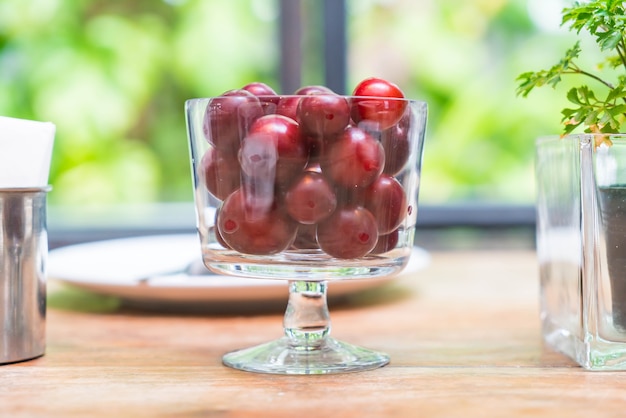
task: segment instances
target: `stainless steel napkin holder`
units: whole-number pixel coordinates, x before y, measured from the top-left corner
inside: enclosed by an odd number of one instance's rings
[[[43,355],[45,351],[46,291],[46,265],[48,250],[46,206],[46,196],[51,187],[34,187],[30,188],[0,188],[0,365],[32,359]]]

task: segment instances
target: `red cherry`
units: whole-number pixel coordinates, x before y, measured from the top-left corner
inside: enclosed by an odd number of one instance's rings
[[[374,216],[366,208],[349,206],[339,208],[327,219],[319,224],[317,230],[317,237],[320,248],[326,253],[333,257],[346,259],[362,257],[374,249],[378,239],[378,233]]]
[[[398,86],[388,81],[378,78],[368,78],[359,83],[354,90],[353,96],[360,96],[354,98],[352,104],[352,117],[357,124],[366,123],[369,129],[375,127],[380,131],[387,129],[396,124],[400,120],[404,113],[408,103],[404,99],[404,95]]]
[[[328,183],[324,176],[316,172],[310,171],[304,173],[300,178],[296,180],[286,194],[285,199],[286,210],[293,219],[303,224],[315,224],[329,216],[335,209],[337,205],[337,199],[331,187]]]
[[[361,129],[349,127],[333,143],[327,144],[323,155],[320,159],[321,170],[333,181],[342,187],[365,187],[371,184],[382,172],[385,160],[384,151],[381,144],[370,135]]]
[[[297,112],[299,122],[303,130],[311,134],[319,136],[334,135],[343,131],[347,126],[350,121],[350,106],[346,98],[335,94],[315,94],[308,97],[304,97],[299,101]]]
[[[301,97],[297,96],[282,96],[279,101],[276,108],[276,114],[285,116],[291,118],[289,119],[297,120],[297,110],[299,101]]]
[[[408,160],[410,152],[410,145],[408,135],[409,126],[404,126],[401,122],[386,130],[381,133],[381,142],[383,146],[385,154],[385,166],[383,172],[390,175],[396,175],[403,169]]]
[[[260,82],[252,82],[241,88],[247,91],[258,97],[261,97],[261,101],[266,101],[274,103],[278,103],[280,98],[272,88],[268,85],[264,83]]]
[[[327,94],[335,94],[330,88],[324,86],[318,85],[310,85],[308,86],[304,86],[297,89],[294,93],[294,95],[300,95],[300,96],[304,95]]]
[[[276,111],[275,113],[281,115],[288,117],[294,120],[298,121],[298,106],[302,96],[318,94],[334,94],[331,89],[321,86],[308,86],[297,89],[294,95],[282,96],[277,104]]]
[[[379,233],[384,234],[390,233],[398,227],[404,219],[407,212],[407,197],[401,184],[393,177],[383,174],[378,178],[366,189],[365,196],[365,207],[373,214],[377,221],[377,225]]]
[[[220,233],[218,228],[214,227],[213,229],[215,236],[216,241],[223,247],[227,249],[231,249],[231,247],[225,242]],[[215,212],[215,220],[214,224],[217,225],[217,215],[219,214],[219,210]]]
[[[280,100],[280,96],[278,96],[274,90],[268,85],[264,83],[260,82],[252,82],[241,88],[247,91],[258,97],[262,105],[264,110],[264,114],[268,114],[275,113],[277,104]]]
[[[204,181],[208,191],[220,200],[224,199],[240,186],[240,167],[237,158],[226,152],[221,151],[216,148],[209,148],[201,159],[200,166],[200,176]]]
[[[219,233],[226,244],[233,249],[241,253],[259,255],[267,255],[279,253],[289,247],[294,240],[297,228],[295,223],[282,211],[275,206],[270,208],[258,207],[250,200],[242,190],[238,189],[229,196],[223,203],[217,215],[216,225]]]
[[[236,153],[240,143],[240,139],[245,133],[252,122],[264,114],[260,100],[250,92],[243,90],[230,90],[222,95],[210,100],[205,113],[203,128],[206,139],[217,148],[227,152]]]
[[[277,104],[275,113],[281,115],[288,117],[294,120],[298,121],[298,105],[303,96],[322,94],[336,94],[331,90],[322,86],[307,86],[297,89],[294,95],[282,96]]]
[[[244,141],[244,143],[250,139],[247,138],[255,138],[256,143],[265,142],[264,146],[259,145],[258,148],[267,151],[271,143],[275,149],[277,158],[275,176],[277,184],[283,186],[291,183],[294,179],[304,168],[308,160],[307,144],[301,135],[298,123],[287,117],[280,115],[266,115],[256,120],[250,127],[248,135]],[[252,159],[264,158],[265,157],[249,155],[248,157]],[[244,161],[240,160],[243,168],[246,169]]]

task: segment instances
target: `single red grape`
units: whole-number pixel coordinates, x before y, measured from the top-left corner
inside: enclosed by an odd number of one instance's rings
[[[298,104],[300,100],[301,96],[281,96],[276,108],[276,114],[285,116],[291,118],[289,119],[297,120],[297,112]]]
[[[277,105],[280,100],[280,96],[278,96],[274,90],[268,85],[264,83],[260,82],[252,82],[241,88],[247,91],[258,97],[261,103],[264,110],[264,114],[268,114],[275,113]]]
[[[260,100],[251,93],[245,90],[240,89],[238,90],[230,90],[218,97],[211,99],[206,108],[203,124],[203,128],[204,134],[209,143],[219,149],[227,152],[236,153],[240,143],[240,138],[242,138],[250,125],[258,118],[264,114]]]
[[[277,105],[275,114],[286,116],[294,120],[298,121],[298,106],[302,96],[318,94],[334,94],[331,89],[321,86],[308,86],[297,89],[294,95],[282,96]]]
[[[335,94],[314,94],[307,97],[302,97],[299,103],[297,111],[298,119],[302,129],[308,133],[319,136],[334,135],[343,131],[347,126],[350,121],[350,106],[346,98]]]
[[[335,209],[337,205],[337,199],[331,187],[328,182],[322,174],[311,171],[306,171],[300,178],[295,181],[285,195],[285,203],[288,214],[297,221],[303,224],[315,224],[329,216]]]
[[[297,89],[294,93],[294,95],[298,95],[302,96],[305,95],[328,94],[335,94],[331,89],[325,86],[317,85],[309,85],[307,86],[303,86]]]
[[[410,144],[408,136],[408,127],[400,123],[386,130],[381,133],[381,142],[383,146],[385,154],[385,166],[383,172],[390,175],[395,175],[402,171],[408,160],[410,152]]]
[[[362,257],[374,249],[378,239],[378,233],[374,216],[366,208],[355,206],[337,208],[331,216],[317,225],[317,237],[320,248],[327,254],[333,257],[346,259]]]
[[[370,127],[376,126],[379,131],[385,130],[396,124],[400,120],[404,113],[408,103],[404,100],[404,95],[398,86],[388,81],[378,78],[373,77],[364,80],[357,85],[353,92],[353,96],[360,96],[354,98],[352,102],[352,117],[357,124],[364,122]]]
[[[213,229],[215,236],[216,241],[223,247],[227,249],[231,249],[229,245],[225,242],[219,231],[219,229],[215,226],[213,228]],[[217,215],[219,214],[219,210],[215,211],[214,224],[217,225]]]
[[[377,178],[366,190],[365,207],[376,217],[379,233],[384,234],[389,233],[397,228],[405,218],[407,211],[407,197],[401,184],[393,177],[384,174]]]
[[[349,127],[334,142],[327,144],[323,155],[320,159],[320,163],[323,173],[340,186],[347,187],[365,187],[369,185],[381,174],[384,167],[385,157],[382,145],[370,135],[361,129]]]
[[[262,255],[276,254],[288,248],[294,240],[298,225],[284,212],[275,205],[269,208],[255,206],[253,200],[247,199],[246,193],[242,189],[238,189],[229,196],[223,203],[217,215],[216,225],[219,233],[226,244],[234,250],[245,254]]]
[[[308,159],[308,154],[306,142],[300,132],[299,124],[292,119],[281,115],[266,115],[256,120],[250,127],[248,135],[244,140],[244,144],[252,138],[258,143],[254,148],[263,150],[268,153],[269,147],[273,146],[275,150],[277,158],[275,173],[275,180],[277,184],[283,186],[291,183],[295,178],[304,168]],[[251,154],[246,157],[258,160],[264,158],[263,156],[255,156]],[[246,170],[246,162],[240,159],[242,165],[242,169]],[[266,145],[259,145],[262,141]],[[241,145],[243,149],[247,145]]]
[[[224,199],[240,186],[240,167],[237,158],[228,152],[221,151],[216,148],[210,147],[203,156],[200,163],[200,176],[204,181],[208,191],[220,200]]]
[[[272,88],[268,85],[264,83],[260,82],[252,82],[241,88],[247,91],[258,97],[261,97],[261,101],[265,101],[274,103],[278,103],[280,98]]]

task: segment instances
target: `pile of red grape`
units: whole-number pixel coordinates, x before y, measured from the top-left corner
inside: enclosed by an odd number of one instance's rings
[[[341,96],[322,86],[302,87],[291,96],[280,96],[264,83],[253,83],[211,99],[207,106],[203,126],[205,136],[210,145],[201,162],[200,171],[208,191],[222,202],[216,213],[215,230],[217,238],[223,246],[245,254],[264,255],[276,254],[288,249],[319,249],[333,257],[346,259],[387,252],[397,245],[399,227],[412,208],[408,205],[406,193],[396,177],[406,165],[410,149],[408,135],[410,116],[403,94],[395,84],[376,78],[369,78],[358,84],[351,97]]]

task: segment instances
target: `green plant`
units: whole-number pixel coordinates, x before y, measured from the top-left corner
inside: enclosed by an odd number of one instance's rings
[[[517,94],[526,97],[534,88],[549,85],[554,88],[560,83],[564,75],[582,75],[597,82],[604,90],[602,96],[593,89],[586,85],[571,88],[567,93],[567,100],[575,106],[561,110],[564,127],[563,135],[569,134],[582,125],[585,132],[604,133],[619,133],[626,120],[626,75],[619,72],[626,71],[626,13],[624,1],[608,0],[596,0],[585,2],[575,2],[572,7],[564,8],[562,12],[562,26],[567,25],[579,35],[584,29],[594,38],[601,51],[608,54],[604,62],[599,65],[600,70],[608,66],[618,71],[617,80],[612,83],[597,74],[580,68],[577,63],[581,50],[580,41],[567,51],[562,59],[549,69],[535,72],[525,72],[518,76]]]

